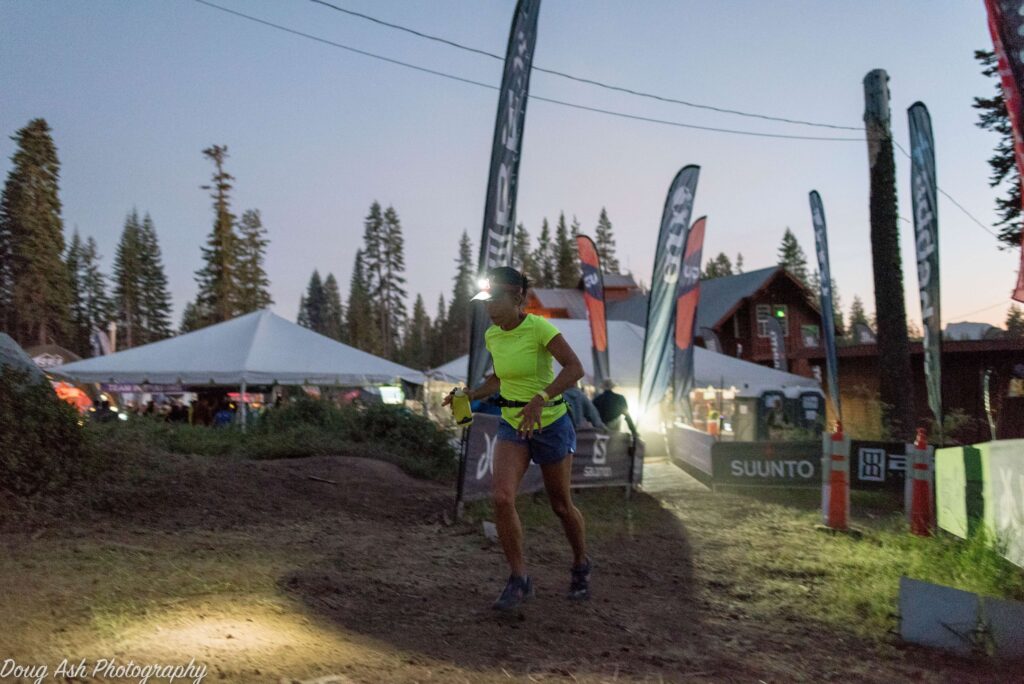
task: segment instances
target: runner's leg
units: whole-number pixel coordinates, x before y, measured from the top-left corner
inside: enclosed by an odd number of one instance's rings
[[[526,575],[523,551],[523,533],[520,519],[516,510],[515,499],[522,479],[530,463],[529,451],[527,445],[508,441],[498,440],[495,447],[492,487],[497,529],[500,541],[513,575],[522,577]]]
[[[572,548],[575,565],[582,565],[586,560],[585,525],[583,516],[573,503],[570,489],[573,453],[569,453],[566,457],[557,463],[541,465],[546,490],[553,512],[560,518],[563,528]]]

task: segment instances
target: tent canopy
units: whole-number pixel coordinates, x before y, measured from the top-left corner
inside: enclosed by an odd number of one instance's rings
[[[820,385],[815,379],[780,371],[697,347],[695,351],[695,387],[735,387],[737,396],[759,396],[766,391],[782,391],[795,396],[802,391],[820,391]],[[622,387],[639,387],[645,332],[643,328],[625,321],[608,321],[609,352],[612,380]],[[550,319],[576,353],[584,367],[586,384],[594,384],[589,321],[578,319]],[[430,377],[446,382],[465,382],[468,360],[466,355],[427,372]]]
[[[263,310],[255,312],[193,332],[109,355],[92,358],[54,368],[53,373],[81,382],[156,384],[228,385],[336,385],[359,386],[404,381],[422,385],[426,378],[422,373],[343,344]]]

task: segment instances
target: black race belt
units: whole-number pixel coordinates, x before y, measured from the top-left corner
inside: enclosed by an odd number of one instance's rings
[[[498,406],[504,408],[519,408],[527,406],[529,402],[523,401],[516,401],[507,399],[503,397],[499,397],[494,403]],[[544,407],[551,407],[560,405],[565,403],[564,397],[560,397],[557,399],[548,401],[543,404]]]

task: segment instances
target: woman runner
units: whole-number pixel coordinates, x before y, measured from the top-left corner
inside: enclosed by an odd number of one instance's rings
[[[545,488],[553,511],[559,518],[574,554],[568,598],[578,600],[590,598],[591,563],[586,553],[583,515],[573,504],[570,488],[573,454],[576,448],[576,432],[561,394],[584,376],[583,367],[574,352],[556,328],[546,318],[523,312],[529,282],[520,272],[510,267],[500,267],[488,271],[488,284],[473,300],[486,300],[487,312],[493,324],[486,331],[485,344],[493,359],[494,372],[479,387],[467,390],[470,400],[485,398],[499,392],[502,418],[499,424],[493,464],[493,498],[498,534],[512,574],[493,608],[504,610],[515,608],[534,595],[533,583],[527,572],[523,551],[523,533],[515,502],[519,486],[531,460],[541,467]],[[557,360],[562,367],[556,378],[552,360]],[[451,394],[443,404],[450,404]]]

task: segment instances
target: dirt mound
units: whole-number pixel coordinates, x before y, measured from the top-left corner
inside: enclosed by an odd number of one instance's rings
[[[340,517],[418,521],[437,517],[454,496],[450,487],[410,477],[394,465],[381,461],[340,455],[258,461],[232,457],[208,457],[165,453],[160,455],[142,454],[116,463],[100,477],[80,480],[56,495],[32,501],[7,501],[7,510],[19,512],[0,524],[0,529],[23,529],[24,524],[42,525],[73,521],[85,524],[113,518],[122,523],[173,530],[210,530],[261,525],[320,517]]]

